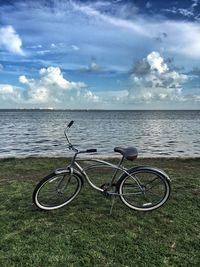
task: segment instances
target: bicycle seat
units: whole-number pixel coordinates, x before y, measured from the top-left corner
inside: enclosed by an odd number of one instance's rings
[[[132,161],[136,159],[138,155],[137,149],[133,147],[123,148],[119,147],[115,147],[114,150],[114,151],[119,153],[124,156],[127,160],[131,160]]]

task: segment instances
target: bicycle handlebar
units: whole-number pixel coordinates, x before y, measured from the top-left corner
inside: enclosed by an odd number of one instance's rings
[[[97,152],[97,149],[89,149],[84,152],[88,153],[92,153]]]
[[[70,122],[67,127],[68,128],[69,128],[73,125],[74,121],[73,120],[71,121]]]
[[[74,147],[72,143],[71,143],[67,133],[68,129],[73,125],[74,121],[72,121],[74,120],[70,121],[66,128],[65,127],[64,133],[67,140],[69,144],[69,149],[75,151],[77,153],[93,153],[97,152],[97,149],[88,149],[84,151],[78,151],[78,149]]]

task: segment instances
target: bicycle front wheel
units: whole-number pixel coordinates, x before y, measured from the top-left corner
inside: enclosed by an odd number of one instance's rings
[[[41,209],[46,210],[51,210],[60,208],[70,203],[79,193],[81,189],[82,185],[82,181],[78,174],[75,173],[74,172],[72,176],[69,172],[64,172],[66,173],[57,174],[53,173],[43,178],[37,185],[33,193],[33,201],[36,206]]]
[[[135,210],[144,211],[150,211],[158,208],[166,202],[169,197],[170,193],[170,182],[163,172],[153,168],[147,168],[149,167],[143,168],[141,167],[136,170],[128,171],[130,175],[124,175],[121,180],[119,187],[119,192],[122,202],[130,208]]]

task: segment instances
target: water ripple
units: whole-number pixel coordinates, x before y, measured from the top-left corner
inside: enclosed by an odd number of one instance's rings
[[[15,156],[66,156],[70,155],[67,149],[67,144],[63,132],[66,125],[71,119],[76,122],[70,130],[71,141],[81,149],[97,148],[99,153],[103,155],[113,155],[113,150],[115,146],[136,146],[141,156],[200,156],[200,111],[30,111],[9,111],[0,111],[0,157]]]

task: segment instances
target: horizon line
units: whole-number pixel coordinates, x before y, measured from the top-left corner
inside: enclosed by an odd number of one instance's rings
[[[200,109],[66,109],[42,108],[0,108],[0,112],[5,111],[200,111]]]

